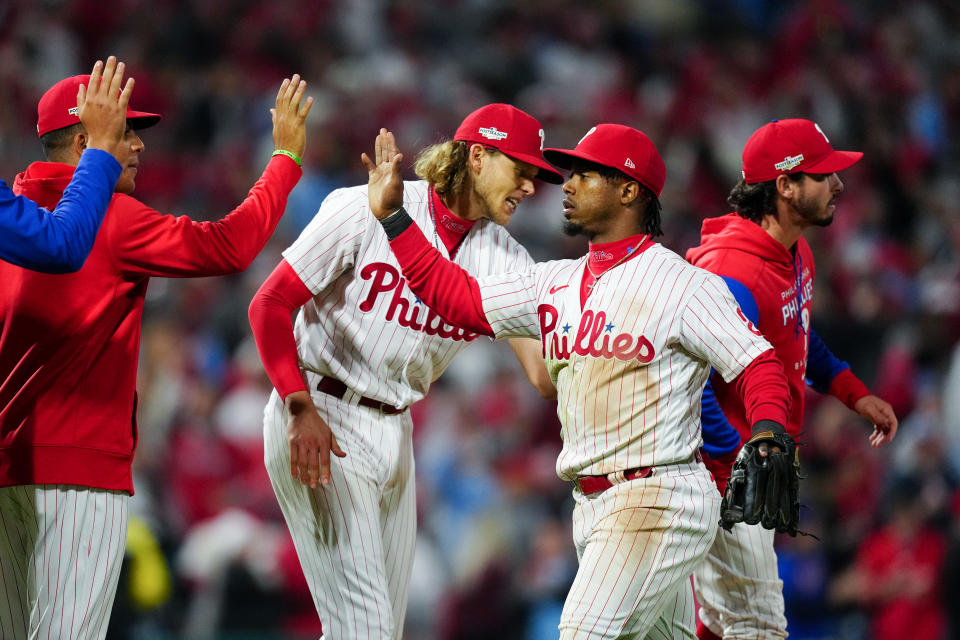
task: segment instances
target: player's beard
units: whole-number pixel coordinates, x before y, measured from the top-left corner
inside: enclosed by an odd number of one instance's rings
[[[832,223],[834,218],[834,212],[828,209],[831,204],[835,205],[836,197],[834,196],[824,205],[818,205],[817,203],[807,199],[800,199],[796,205],[796,209],[799,215],[808,223],[813,226],[826,227]]]
[[[583,226],[574,222],[565,219],[563,222],[563,230],[564,234],[572,237],[582,235],[584,235],[585,231]]]

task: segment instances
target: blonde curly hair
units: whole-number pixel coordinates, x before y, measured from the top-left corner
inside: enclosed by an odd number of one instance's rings
[[[431,184],[438,195],[442,197],[459,195],[463,188],[468,170],[467,160],[469,153],[470,144],[463,141],[448,141],[435,144],[422,150],[418,155],[414,165],[414,169],[417,176]]]

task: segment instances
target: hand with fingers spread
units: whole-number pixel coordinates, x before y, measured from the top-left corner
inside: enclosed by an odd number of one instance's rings
[[[105,64],[98,60],[91,71],[89,86],[79,85],[77,97],[77,114],[88,135],[87,147],[104,150],[113,153],[118,145],[123,139],[127,124],[126,120],[127,108],[134,85],[134,79],[129,77],[121,93],[125,65],[122,61],[118,63],[114,56],[109,56]]]
[[[284,79],[278,92],[275,105],[271,110],[273,122],[273,137],[275,150],[287,152],[293,155],[298,161],[303,155],[305,148],[306,130],[305,121],[313,103],[313,97],[304,97],[307,83],[300,78],[299,74],[294,74],[292,78]]]
[[[346,454],[340,447],[328,424],[320,417],[308,391],[298,391],[287,396],[286,403],[291,415],[287,425],[287,432],[290,449],[290,466],[291,476],[307,486],[317,488],[318,484],[327,485],[330,480],[330,454],[345,458]]]
[[[398,210],[403,204],[403,179],[401,174],[400,163],[403,157],[397,147],[393,133],[382,127],[375,141],[375,162],[364,152],[360,158],[368,172],[368,196],[371,210],[377,219],[384,219]]]
[[[892,441],[897,431],[898,425],[898,420],[891,405],[875,395],[868,395],[859,399],[854,406],[854,410],[860,415],[870,421],[874,425],[874,429],[869,439],[872,447],[876,448]]]

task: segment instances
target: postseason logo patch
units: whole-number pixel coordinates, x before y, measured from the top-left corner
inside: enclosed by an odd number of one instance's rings
[[[478,129],[479,134],[485,138],[493,140],[502,140],[508,137],[508,133],[499,130],[495,127],[482,127]]]
[[[788,171],[798,166],[805,159],[802,153],[795,156],[786,156],[783,161],[779,162],[774,165],[778,171]]]
[[[75,106],[68,109],[68,114],[72,116],[78,116],[78,107]]]

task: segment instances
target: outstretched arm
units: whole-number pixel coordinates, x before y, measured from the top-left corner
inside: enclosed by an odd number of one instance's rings
[[[305,145],[305,121],[312,103],[311,97],[304,98],[306,83],[296,75],[284,80],[277,95],[275,106],[271,111],[273,119],[274,156],[244,201],[230,214],[215,222],[197,222],[185,216],[177,217],[162,214],[135,201],[117,209],[122,219],[111,217],[107,228],[114,233],[116,258],[125,271],[153,276],[184,277],[223,275],[244,271],[259,253],[273,233],[284,212],[289,194],[301,176],[299,164]]]
[[[360,158],[368,172],[368,194],[371,211],[383,225],[391,246],[412,291],[447,322],[480,334],[493,336],[493,331],[483,311],[480,292],[476,279],[458,265],[444,258],[426,239],[421,231],[403,208],[403,183],[399,163],[403,157],[399,151],[392,133],[382,127],[375,141],[375,162],[364,152]]]

